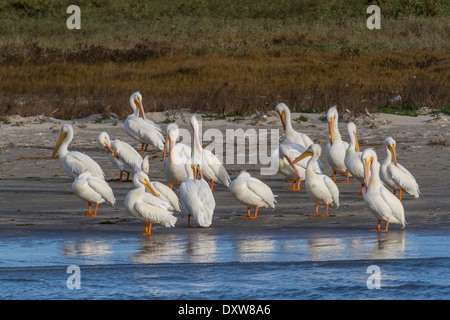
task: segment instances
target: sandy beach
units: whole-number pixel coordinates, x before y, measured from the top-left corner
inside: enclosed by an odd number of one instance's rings
[[[102,131],[107,131],[112,139],[120,139],[140,148],[126,133],[121,120],[112,119],[94,122],[100,116],[93,116],[89,118],[70,121],[59,120],[45,117],[10,117],[11,124],[1,124],[0,151],[2,155],[0,170],[1,182],[1,203],[2,211],[0,227],[2,236],[38,232],[42,230],[74,230],[81,229],[117,231],[129,230],[131,235],[140,230],[141,224],[130,216],[123,207],[123,200],[126,194],[133,186],[131,182],[114,182],[120,173],[107,159],[106,154],[97,141],[98,134]],[[439,228],[448,228],[450,207],[447,197],[450,185],[448,172],[450,151],[448,144],[450,134],[448,121],[445,117],[440,119],[427,115],[412,117],[377,114],[372,117],[355,118],[361,150],[370,147],[376,149],[380,162],[385,156],[383,142],[385,137],[392,136],[397,142],[398,161],[411,171],[420,185],[420,199],[415,199],[407,194],[403,199],[408,229]],[[330,211],[330,217],[309,217],[315,207],[304,190],[298,191],[283,190],[290,185],[282,175],[261,176],[258,165],[235,164],[226,166],[232,180],[244,169],[267,183],[278,196],[276,210],[261,209],[258,220],[249,221],[238,218],[246,214],[245,207],[235,202],[226,188],[218,185],[214,194],[217,204],[212,228],[255,228],[292,226],[312,228],[355,228],[363,230],[373,227],[376,221],[364,204],[362,197],[354,196],[359,190],[360,184],[352,178],[349,184],[339,183],[341,205],[338,209]],[[72,179],[64,172],[58,160],[50,157],[59,135],[59,131],[63,123],[72,123],[75,130],[75,137],[68,149],[85,152],[99,163],[116,195],[117,203],[115,209],[101,204],[97,218],[81,217],[88,206],[71,192]],[[270,114],[262,121],[255,121],[252,117],[238,122],[227,120],[202,121],[203,131],[210,128],[224,129],[278,129],[282,130],[278,115]],[[327,124],[319,119],[319,114],[304,114],[309,120],[298,124],[294,122],[294,128],[306,133],[324,148],[328,137]],[[151,150],[150,176],[152,180],[166,183],[162,169],[162,152]],[[155,236],[161,233],[182,231],[186,221],[184,215],[180,215],[175,229],[155,226]],[[190,114],[184,113],[176,120],[180,127],[190,130],[189,123]],[[147,114],[165,130],[165,113]],[[341,120],[339,127],[343,140],[348,140],[345,123]],[[323,152],[321,158],[325,166],[325,173],[331,175],[332,171]]]
[[[352,119],[357,124],[359,144],[362,150],[371,146],[376,150],[380,161],[385,157],[383,142],[386,136],[392,136],[397,142],[397,160],[412,172],[420,186],[420,199],[404,194],[403,200],[407,224],[403,231],[391,224],[388,234],[379,235],[368,230],[376,227],[376,220],[366,207],[361,196],[352,195],[360,191],[360,183],[352,178],[348,184],[338,183],[340,194],[340,207],[335,210],[330,209],[329,217],[312,217],[315,208],[302,183],[300,192],[284,190],[291,185],[281,174],[261,177],[258,165],[242,164],[225,165],[233,180],[241,170],[246,170],[269,185],[277,196],[276,210],[260,209],[257,220],[241,219],[246,213],[246,208],[235,201],[230,192],[222,186],[215,186],[214,196],[217,204],[212,225],[208,228],[186,228],[187,218],[185,214],[179,214],[175,228],[168,228],[154,224],[151,237],[136,235],[144,230],[144,224],[131,216],[124,207],[124,200],[127,193],[133,186],[132,182],[115,182],[120,172],[108,161],[104,148],[100,147],[97,138],[100,131],[107,131],[112,139],[120,139],[140,148],[125,132],[123,120],[113,118],[100,121],[98,116],[75,120],[60,120],[41,116],[24,118],[17,116],[8,118],[11,124],[0,124],[0,208],[0,238],[4,244],[15,239],[32,239],[44,242],[49,239],[70,239],[75,242],[90,238],[129,241],[135,241],[149,248],[147,260],[143,251],[138,263],[154,263],[155,253],[173,254],[166,241],[177,240],[193,237],[213,237],[217,240],[224,239],[257,239],[264,236],[294,239],[341,238],[354,237],[378,240],[395,239],[398,235],[419,234],[443,236],[443,241],[448,241],[450,203],[447,196],[450,189],[449,163],[450,149],[448,142],[450,137],[449,122],[445,116],[439,117],[424,115],[413,117],[379,114]],[[71,193],[72,179],[64,172],[59,160],[50,158],[59,135],[59,131],[63,123],[72,123],[75,131],[74,139],[68,149],[85,152],[100,164],[106,174],[106,179],[114,191],[117,201],[115,208],[100,204],[97,217],[82,216],[87,210],[87,204]],[[223,120],[203,121],[203,131],[213,127],[221,130],[242,128],[269,129],[282,129],[278,116],[273,112],[258,120],[253,116],[240,121]],[[307,122],[293,123],[294,128],[307,134],[324,148],[328,138],[327,123],[320,120],[321,114],[307,114],[293,113],[294,119],[302,115],[308,118]],[[151,150],[150,179],[166,183],[162,169],[162,152]],[[180,111],[176,120],[180,127],[190,130],[189,123],[190,113]],[[166,112],[146,114],[165,130]],[[345,120],[340,120],[339,127],[343,140],[348,140]],[[333,175],[323,152],[321,158],[325,167],[325,173]],[[2,266],[18,263],[13,257],[8,256]],[[49,264],[58,263],[58,255],[51,255]],[[26,259],[19,265],[33,267],[32,257],[28,266]],[[374,257],[380,259],[389,258],[389,254]],[[68,255],[66,250],[60,257]],[[254,249],[259,247],[256,240]]]

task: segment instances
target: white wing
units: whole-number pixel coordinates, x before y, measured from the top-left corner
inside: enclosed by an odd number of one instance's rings
[[[168,206],[167,202],[161,200],[149,194],[145,194],[145,196],[139,200],[134,204],[134,208],[139,215],[143,217],[144,220],[153,223],[158,223],[163,225],[166,227],[174,227],[177,219],[167,208]]]
[[[419,189],[419,185],[417,183],[415,179],[409,171],[405,168],[399,164],[397,164],[397,168],[393,163],[387,167],[387,172],[391,177],[405,192],[418,198],[420,193]]]
[[[138,141],[142,143],[150,143],[161,150],[163,150],[164,146],[164,138],[161,132],[161,128],[151,121],[142,119],[142,118],[131,115],[126,119],[125,128],[128,134]]]
[[[189,179],[180,184],[180,200],[184,210],[195,217],[199,225],[204,226],[209,226],[212,221],[212,216],[214,212],[215,206],[215,200],[208,184],[203,180],[197,180]]]
[[[380,189],[380,194],[386,205],[390,208],[391,212],[389,218],[389,222],[393,223],[398,224],[403,228],[407,225],[406,224],[403,205],[402,204],[400,200],[391,192],[383,186],[381,186]]]
[[[339,190],[337,186],[329,176],[323,175],[323,180],[327,188],[331,194],[333,201],[334,202],[330,205],[334,208],[338,208],[339,206]]]
[[[270,207],[270,208],[274,209],[276,201],[272,191],[271,188],[261,181],[255,178],[249,178],[247,181],[247,185],[248,189],[252,192]]]
[[[105,180],[95,177],[91,177],[87,179],[87,181],[88,185],[104,199],[105,199],[106,203],[111,206],[114,206],[115,202],[116,201],[114,196],[113,191]]]
[[[72,177],[76,177],[86,170],[90,171],[94,176],[104,179],[105,175],[103,171],[99,165],[91,158],[85,154],[77,151],[72,151],[67,154],[61,161],[66,170],[72,172],[72,175],[68,172]]]
[[[202,170],[204,170],[203,174],[206,176],[207,180],[213,180],[225,186],[225,187],[229,187],[231,180],[227,171],[224,166],[216,156],[210,151],[204,148],[202,152],[203,161],[202,166]]]
[[[180,212],[181,211],[180,204],[178,197],[172,189],[162,183],[155,181],[154,182],[150,182],[150,183],[160,195],[163,199],[167,201],[172,206],[168,209],[172,209],[170,211]]]
[[[131,146],[127,143],[117,139],[113,141],[112,140],[111,145],[114,151],[116,152],[120,159],[122,161],[135,172],[141,171],[141,165],[143,160],[141,155]]]

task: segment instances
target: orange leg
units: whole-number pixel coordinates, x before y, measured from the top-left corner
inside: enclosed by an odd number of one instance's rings
[[[399,192],[399,199],[401,202],[402,198],[402,189],[400,189]]]
[[[255,215],[253,216],[252,217],[250,213],[251,209],[252,208],[248,207],[247,212],[247,216],[245,217],[240,217],[242,218],[251,219],[255,219],[257,218],[258,206],[256,206],[255,209]]]
[[[142,143],[141,146],[141,151],[139,151],[139,153],[143,153],[147,151],[148,145],[149,144],[146,144]],[[145,149],[144,147],[145,145]]]
[[[387,232],[388,231],[389,219],[386,221],[386,225],[385,230],[381,230],[384,232]]]
[[[115,180],[115,182],[122,182],[123,180],[122,181],[123,171],[120,171],[120,175],[118,180]]]
[[[301,178],[300,178],[296,181],[292,181],[292,183],[293,183],[291,188],[285,188],[285,190],[300,190],[300,188]],[[297,187],[296,185],[297,183]]]
[[[213,191],[214,180],[211,180],[211,190],[213,193],[214,189]]]
[[[333,180],[334,182],[347,183],[349,182],[349,171],[346,171],[346,173],[347,179],[344,181],[337,181],[336,178],[336,171],[333,171]]]
[[[130,173],[128,171],[127,176],[127,177],[126,181],[130,181],[129,180]]]
[[[348,183],[349,181],[349,172],[347,169],[346,173],[347,177],[346,181],[343,181],[343,183]]]
[[[369,231],[375,231],[380,232],[381,231],[380,227],[381,223],[381,220],[378,220],[377,227],[377,229],[373,229]]]
[[[322,216],[328,216],[328,212],[329,204],[326,204],[326,213],[321,215]]]
[[[318,212],[319,205],[317,203],[316,206],[316,213],[310,216],[320,216],[320,214]]]
[[[152,223],[145,223],[145,232],[141,233],[137,233],[140,235],[151,235],[151,231]]]
[[[191,228],[194,226],[191,226],[190,221],[191,216],[192,215],[188,214],[188,222],[187,227]]]
[[[83,214],[83,216],[96,216],[98,207],[98,204],[96,204],[95,211],[94,213],[91,213],[91,208],[92,204],[90,203],[88,203],[88,212],[87,214]]]
[[[361,184],[361,192],[356,194],[352,194],[355,195],[361,195],[362,197],[363,194],[364,184]]]

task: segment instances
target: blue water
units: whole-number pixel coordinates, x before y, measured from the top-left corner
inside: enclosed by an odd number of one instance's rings
[[[92,235],[75,234],[68,236],[32,236],[0,238],[0,299],[238,299],[450,299],[450,279],[448,272],[450,266],[449,243],[450,238],[447,231],[421,231],[395,230],[385,234],[363,231],[331,232],[328,236],[318,233],[302,233],[294,229],[283,232],[266,230],[260,233],[247,234],[243,232],[223,233],[213,229],[193,229],[181,234],[154,234],[151,238],[128,233]],[[67,272],[68,265],[75,265],[80,268],[79,289],[68,289],[67,280],[72,274]],[[367,273],[368,266],[379,266],[379,289],[369,289],[366,282],[372,273]]]

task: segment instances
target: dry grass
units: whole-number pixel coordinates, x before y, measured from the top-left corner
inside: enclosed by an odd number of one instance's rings
[[[102,62],[94,64],[63,62],[48,64],[23,63],[19,65],[11,64],[0,66],[1,97],[0,114],[6,115],[15,114],[25,115],[42,114],[70,118],[86,116],[93,113],[105,113],[114,112],[123,117],[129,113],[128,98],[133,91],[140,90],[144,97],[146,108],[149,112],[183,108],[217,113],[232,112],[245,114],[260,110],[271,109],[282,100],[295,110],[310,109],[317,111],[325,110],[333,105],[359,112],[366,108],[370,111],[391,106],[390,99],[401,94],[401,104],[436,108],[449,103],[449,78],[450,62],[448,55],[438,52],[417,51],[350,54],[346,52],[336,53],[305,54],[301,52],[277,55],[247,55],[243,57],[225,57],[213,53],[188,58],[183,55],[157,58],[133,62]]]
[[[43,114],[60,118],[75,118],[97,113],[117,113],[121,118],[130,113],[128,98],[133,91],[142,91],[147,112],[188,108],[194,111],[245,114],[272,109],[280,101],[287,103],[292,109],[322,111],[335,104],[358,113],[367,108],[370,112],[382,108],[417,108],[423,106],[438,108],[450,105],[449,92],[449,5],[432,0],[419,2],[413,0],[377,1],[383,8],[382,30],[371,32],[365,26],[366,1],[265,1],[187,1],[157,2],[95,0],[79,2],[82,9],[82,30],[69,32],[61,24],[61,9],[64,17],[66,4],[60,1],[17,0],[0,6],[0,16],[3,22],[0,30],[0,116],[15,114],[24,115]],[[394,104],[391,99],[399,95],[403,98]]]

